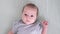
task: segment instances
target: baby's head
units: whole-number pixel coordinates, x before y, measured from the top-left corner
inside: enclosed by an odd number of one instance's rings
[[[38,14],[38,10],[37,6],[33,5],[35,4],[30,3],[28,4],[23,7],[22,16],[22,21],[26,24],[31,24],[35,22],[37,18]]]

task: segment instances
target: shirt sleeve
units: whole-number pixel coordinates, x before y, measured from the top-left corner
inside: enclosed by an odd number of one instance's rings
[[[15,23],[12,23],[12,32],[15,34],[17,31],[17,22],[13,22]]]
[[[42,33],[42,27],[41,23],[39,24],[40,28],[40,34]]]
[[[42,33],[42,27],[40,30],[40,34]]]

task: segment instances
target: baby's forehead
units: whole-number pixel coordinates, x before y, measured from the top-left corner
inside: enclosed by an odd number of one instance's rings
[[[24,11],[27,12],[37,12],[37,9],[36,8],[28,7],[28,6],[24,8]]]
[[[38,10],[37,9],[36,7],[26,6],[25,5],[24,10],[26,8]]]

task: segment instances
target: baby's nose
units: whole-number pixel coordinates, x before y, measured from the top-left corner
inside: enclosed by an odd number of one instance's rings
[[[25,17],[28,19],[30,19],[30,16]]]

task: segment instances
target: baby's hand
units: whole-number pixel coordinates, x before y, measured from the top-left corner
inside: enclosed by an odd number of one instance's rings
[[[48,26],[48,21],[44,20],[41,22],[43,27],[42,30],[42,34],[47,34]]]
[[[44,28],[48,28],[48,21],[45,20],[41,22],[43,27]]]

